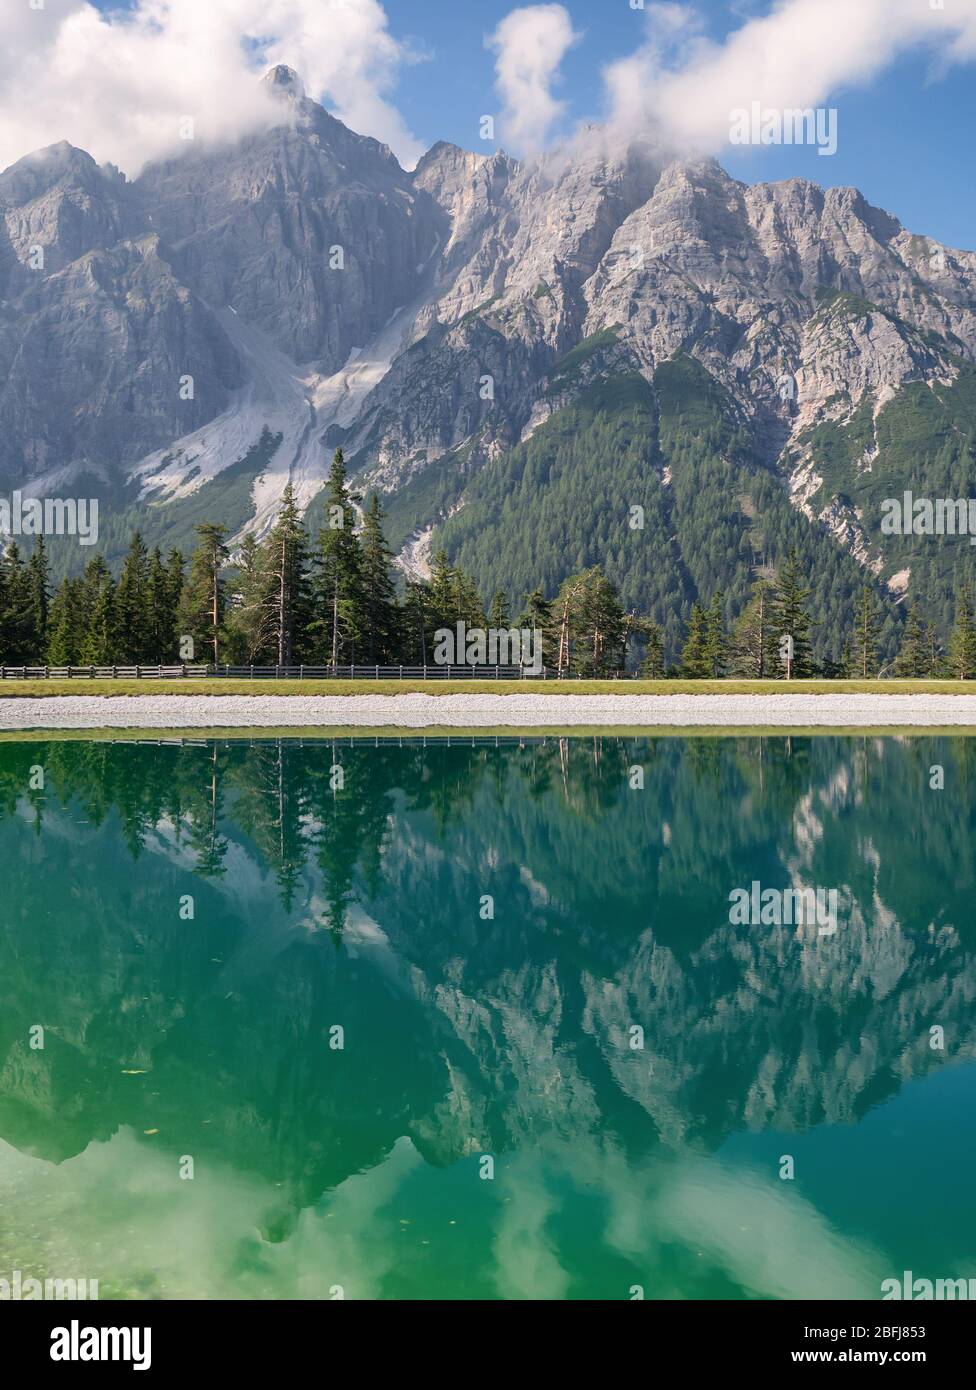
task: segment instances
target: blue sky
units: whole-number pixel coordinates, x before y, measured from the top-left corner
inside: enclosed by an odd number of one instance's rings
[[[973,146],[976,129],[976,64],[953,66],[933,81],[931,52],[911,48],[868,85],[835,90],[828,101],[839,109],[839,149],[832,158],[822,158],[810,147],[727,149],[718,153],[722,163],[736,176],[748,181],[803,175],[825,185],[855,184],[870,201],[893,212],[907,226],[958,247],[976,248],[976,195]],[[423,56],[397,66],[397,78],[383,93],[424,147],[444,138],[468,148],[485,149],[478,139],[478,118],[500,106],[495,90],[495,57],[484,40],[514,7],[512,0],[382,0],[392,38]],[[568,131],[579,119],[600,119],[605,113],[602,67],[634,52],[641,42],[646,15],[630,8],[629,0],[562,0],[580,37],[563,59],[552,92],[568,106],[559,124]],[[773,0],[688,0],[702,17],[708,36],[720,41],[750,14],[765,14]],[[971,13],[976,0],[945,0],[946,7],[958,6]],[[96,0],[102,10],[119,9],[118,0]],[[853,11],[864,0],[847,0]],[[929,0],[914,0],[924,10]]]
[[[871,201],[894,213],[908,227],[960,248],[976,249],[976,65],[955,66],[940,81],[930,81],[931,55],[920,52],[905,56],[870,86],[837,92],[832,100],[839,113],[840,140],[837,155],[824,159],[808,146],[725,151],[719,158],[728,171],[747,182],[801,176],[826,185],[854,185]],[[484,46],[484,38],[514,6],[504,0],[480,0],[476,5],[453,0],[385,0],[393,33],[411,37],[431,54],[429,61],[404,70],[395,99],[410,126],[428,143],[441,137],[476,149],[477,120],[482,112],[492,110],[493,56]],[[601,66],[629,54],[637,44],[642,16],[629,8],[625,0],[563,0],[583,38],[565,58],[556,94],[568,101],[571,120],[602,115]],[[718,39],[740,23],[725,0],[700,0],[695,6],[707,20],[709,34]]]

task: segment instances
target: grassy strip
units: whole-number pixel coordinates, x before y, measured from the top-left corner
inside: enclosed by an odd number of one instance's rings
[[[444,695],[468,694],[577,696],[582,695],[626,696],[645,695],[814,695],[839,694],[918,695],[976,695],[976,681],[932,680],[840,681],[752,681],[748,680],[674,681],[627,680],[505,681],[481,680],[442,681],[218,679],[206,680],[0,680],[0,698],[52,698],[66,695],[109,696],[355,696],[370,695],[399,696],[407,694]]]
[[[484,728],[436,726],[428,729],[350,726],[217,728],[211,727],[159,729],[101,728],[62,729],[37,727],[23,730],[0,731],[0,743],[83,741],[125,744],[138,743],[212,747],[227,742],[297,741],[313,743],[393,743],[423,739],[428,743],[483,744],[497,737],[511,746],[518,740],[537,740],[596,739],[652,742],[668,738],[700,739],[709,738],[761,739],[800,737],[828,737],[858,739],[888,737],[920,739],[976,736],[976,726],[804,726],[593,726],[515,728],[511,726]]]

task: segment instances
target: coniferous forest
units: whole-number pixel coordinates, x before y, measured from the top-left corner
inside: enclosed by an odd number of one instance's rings
[[[318,536],[310,537],[289,484],[273,527],[262,542],[249,533],[232,556],[223,525],[200,523],[193,552],[149,550],[139,532],[134,533],[117,574],[96,554],[78,577],[65,577],[52,592],[47,553],[41,537],[27,557],[10,541],[0,563],[0,662],[7,667],[195,664],[274,666],[417,666],[434,664],[435,632],[463,622],[468,629],[528,628],[542,632],[544,665],[560,674],[594,678],[633,674],[649,678],[714,679],[731,676],[760,679],[923,677],[976,678],[976,606],[967,583],[958,588],[952,628],[944,633],[914,610],[908,610],[894,659],[884,656],[881,612],[876,590],[866,582],[855,603],[853,626],[841,635],[840,660],[815,659],[810,601],[813,588],[795,547],[771,578],[765,567],[731,620],[726,595],[717,587],[707,601],[695,601],[676,639],[672,627],[624,606],[617,587],[597,564],[569,576],[550,594],[541,585],[520,596],[481,593],[472,577],[439,550],[425,579],[408,578],[400,588],[384,529],[384,514],[375,492],[365,501],[351,490],[341,449],[332,460]]]

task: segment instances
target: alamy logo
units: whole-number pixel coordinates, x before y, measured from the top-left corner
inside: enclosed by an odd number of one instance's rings
[[[50,1357],[52,1361],[80,1361],[84,1362],[131,1361],[135,1371],[149,1370],[151,1366],[151,1328],[81,1326],[76,1319],[67,1326],[56,1327],[52,1330]]]
[[[21,491],[15,489],[10,499],[0,497],[0,534],[16,536],[77,536],[80,544],[86,546],[98,543],[98,499],[50,498],[24,497]]]
[[[51,1301],[62,1300],[73,1301],[98,1300],[98,1279],[47,1278],[43,1280],[30,1276],[24,1276],[20,1270],[13,1270],[10,1280],[0,1276],[0,1301]]]
[[[542,632],[536,629],[494,629],[468,628],[463,621],[458,622],[455,629],[437,629],[434,634],[433,662],[437,665],[507,666],[518,665],[529,675],[540,675],[543,669]]]
[[[881,533],[886,536],[903,535],[970,536],[970,545],[976,545],[976,499],[917,498],[907,490],[901,499],[892,498],[882,501]]]
[[[833,156],[838,150],[838,113],[836,108],[764,108],[757,99],[749,108],[736,108],[730,112],[730,143],[738,145],[816,145],[819,156]]]
[[[774,926],[817,926],[819,936],[832,936],[837,932],[838,889],[763,889],[759,881],[753,881],[749,889],[743,888],[733,890],[729,896],[730,904],[729,920],[731,925]]]
[[[913,1301],[948,1301],[976,1299],[976,1278],[936,1279],[914,1278],[912,1271],[904,1271],[901,1279],[889,1278],[882,1282],[882,1301],[896,1300]]]

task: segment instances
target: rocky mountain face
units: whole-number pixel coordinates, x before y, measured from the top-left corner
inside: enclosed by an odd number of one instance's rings
[[[363,484],[381,489],[405,563],[422,572],[433,543],[478,557],[465,525],[487,533],[508,523],[484,498],[510,487],[505,467],[530,442],[563,469],[555,437],[580,401],[604,423],[621,417],[619,384],[639,377],[646,387],[644,480],[661,495],[628,499],[658,509],[679,553],[669,583],[684,603],[713,581],[699,535],[672,514],[672,488],[687,462],[697,403],[707,399],[729,468],[726,524],[748,523],[746,568],[713,576],[740,597],[749,570],[776,562],[776,541],[792,524],[759,495],[769,478],[815,549],[846,556],[845,592],[866,572],[894,602],[910,591],[935,603],[946,565],[913,542],[880,534],[880,500],[937,473],[967,493],[976,429],[976,256],[910,233],[851,188],[824,190],[801,179],[746,187],[713,163],[667,160],[648,148],[609,149],[599,129],[530,165],[437,143],[409,174],[383,145],[352,133],[306,97],[294,72],[277,67],[265,79],[280,104],[280,122],[230,148],[188,147],[131,182],[64,143],[28,157],[0,175],[0,484],[52,493],[81,478],[159,529],[204,502],[235,532],[266,529],[288,479],[311,514],[334,447],[340,444]],[[663,603],[647,580],[655,557],[606,560],[619,546],[611,535],[602,554],[632,602]],[[519,562],[478,576],[512,590],[525,568],[549,575],[544,551],[526,539]],[[689,398],[665,418],[661,372],[685,363]],[[580,514],[576,561],[592,561],[584,538],[601,529],[594,499]],[[227,471],[259,458],[231,499]]]

